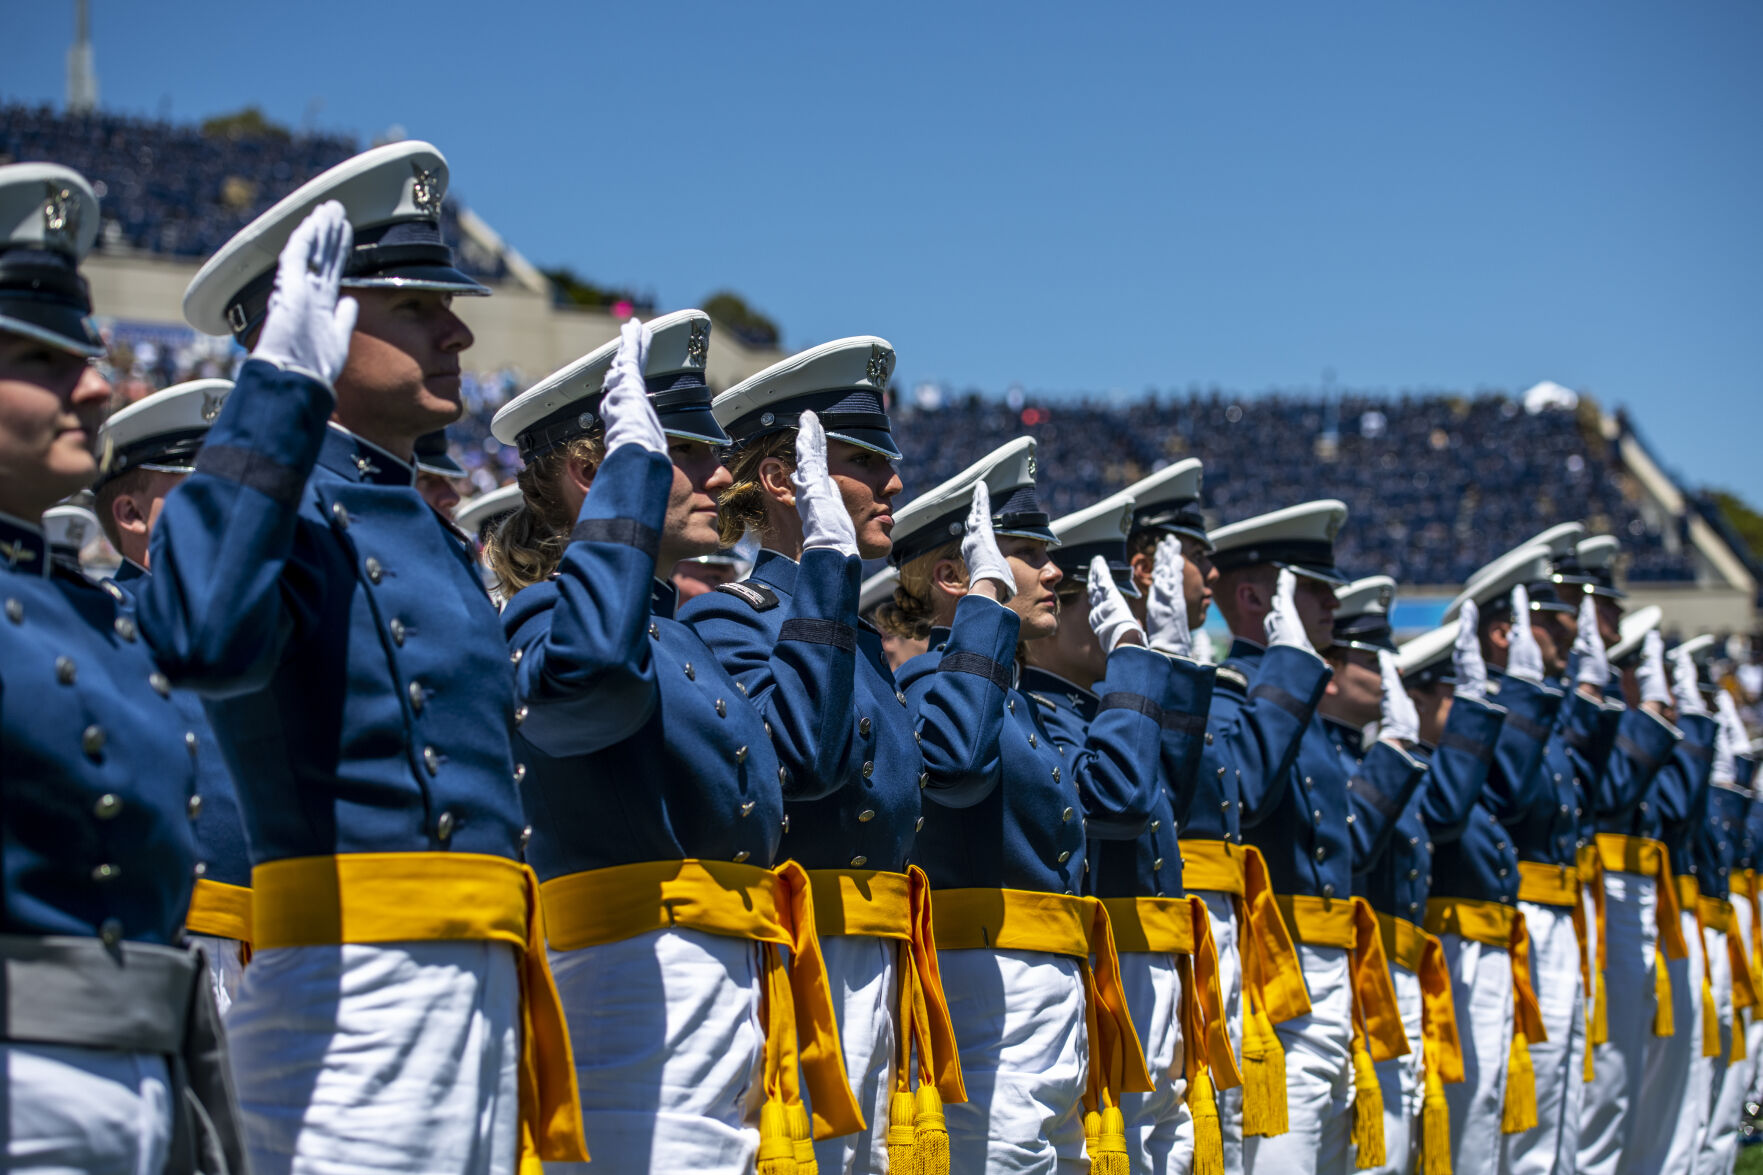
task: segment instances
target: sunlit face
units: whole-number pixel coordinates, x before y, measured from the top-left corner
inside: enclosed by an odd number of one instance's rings
[[[732,482],[732,476],[722,463],[715,449],[700,441],[669,437],[669,454],[674,467],[662,543],[663,553],[673,561],[712,553],[719,548],[717,520],[717,498]],[[664,573],[671,574],[671,564],[658,569]]]
[[[1334,673],[1327,687],[1328,700],[1324,711],[1353,726],[1363,726],[1377,719],[1381,714],[1382,682],[1376,654],[1357,648],[1338,648],[1328,657]]]
[[[1294,597],[1299,619],[1313,648],[1319,652],[1333,645],[1333,620],[1338,607],[1338,600],[1333,585],[1306,575],[1297,575]]]
[[[358,300],[360,308],[346,363],[336,382],[339,420],[355,432],[377,436],[414,436],[439,429],[460,417],[461,353],[473,343],[473,334],[452,310],[452,295],[447,292],[388,288],[347,289],[344,293]]]
[[[1219,573],[1212,563],[1209,549],[1196,539],[1184,535],[1180,540],[1185,560],[1183,586],[1190,629],[1196,631],[1203,627],[1213,596],[1213,590],[1219,578]]]
[[[885,456],[868,449],[829,437],[827,457],[829,472],[837,485],[856,532],[860,557],[867,560],[886,557],[892,549],[891,533],[893,528],[892,498],[904,488],[895,467]]]
[[[998,545],[1010,566],[1015,580],[1014,593],[1008,606],[1021,617],[1020,638],[1024,641],[1042,639],[1054,635],[1058,627],[1059,602],[1056,589],[1064,575],[1052,560],[1045,540],[1030,538],[999,536]]]
[[[97,475],[96,436],[105,416],[111,389],[102,374],[85,358],[18,334],[0,331],[0,510],[33,521],[51,504],[89,485]]]
[[[1620,642],[1620,622],[1624,612],[1623,606],[1619,600],[1604,596],[1593,596],[1594,600],[1600,636],[1607,648]]]
[[[1531,628],[1540,648],[1546,675],[1557,676],[1566,671],[1567,659],[1577,635],[1577,616],[1573,613],[1534,608],[1531,615]]]

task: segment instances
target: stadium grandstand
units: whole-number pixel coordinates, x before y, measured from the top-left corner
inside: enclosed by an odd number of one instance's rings
[[[1680,487],[1623,416],[1551,384],[1550,394],[1278,392],[1244,396],[1214,390],[1148,394],[1127,400],[920,391],[896,398],[897,432],[908,454],[906,498],[945,479],[1003,440],[1026,431],[1038,438],[1051,510],[1068,512],[1186,455],[1205,458],[1207,507],[1216,522],[1240,518],[1306,497],[1339,496],[1354,512],[1338,546],[1342,564],[1356,574],[1388,573],[1409,586],[1398,621],[1407,629],[1426,625],[1473,569],[1551,523],[1572,518],[1622,537],[1636,599],[1664,604],[1671,624],[1683,631],[1749,631],[1758,602],[1759,571],[1709,501]],[[293,133],[235,118],[220,131],[101,112],[70,113],[39,106],[0,105],[0,161],[53,160],[72,165],[94,180],[105,209],[98,250],[87,267],[122,399],[132,400],[179,379],[228,372],[242,353],[229,341],[198,335],[181,320],[182,291],[204,257],[297,184],[361,149],[347,136]],[[517,458],[489,437],[488,422],[498,407],[538,377],[615,337],[620,316],[654,309],[639,299],[604,307],[576,305],[460,200],[449,197],[443,225],[468,270],[499,292],[459,307],[477,336],[464,386],[467,415],[452,431],[454,448],[478,492],[513,479]],[[783,355],[736,330],[714,333],[708,371],[713,387],[728,387]]]

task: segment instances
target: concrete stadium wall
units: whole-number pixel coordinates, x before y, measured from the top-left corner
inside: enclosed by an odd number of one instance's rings
[[[535,380],[617,337],[619,321],[605,311],[553,307],[548,297],[511,282],[488,298],[459,298],[454,305],[477,338],[464,360],[468,368],[481,371],[517,366],[529,380]],[[136,322],[186,327],[181,310],[184,290],[200,266],[195,263],[152,257],[103,253],[94,255],[83,268],[91,284],[97,314]],[[746,347],[725,330],[712,330],[706,380],[717,390],[726,389],[785,357],[782,350]]]

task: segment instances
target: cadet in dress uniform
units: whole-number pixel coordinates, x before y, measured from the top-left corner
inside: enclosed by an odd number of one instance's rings
[[[1442,1085],[1463,1078],[1449,975],[1439,940],[1423,931],[1424,913],[1432,879],[1434,838],[1452,840],[1467,821],[1488,774],[1502,713],[1479,698],[1433,710],[1434,725],[1427,726],[1403,682],[1402,669],[1423,660],[1431,645],[1399,658],[1389,617],[1396,585],[1386,577],[1369,577],[1343,589],[1334,625],[1334,643],[1326,655],[1337,674],[1319,708],[1353,779],[1354,827],[1360,827],[1359,808],[1376,805],[1382,780],[1402,784],[1401,758],[1392,758],[1392,749],[1424,765],[1422,778],[1405,803],[1383,845],[1355,846],[1354,889],[1376,912],[1410,1054],[1378,1063],[1376,1068],[1384,1109],[1385,1171],[1408,1172],[1422,1154],[1436,1167],[1449,1148],[1448,1114]],[[1442,660],[1458,629],[1449,626],[1429,635]],[[1367,751],[1363,732],[1376,722],[1378,742]]]
[[[788,829],[781,852],[808,870],[849,1076],[868,1125],[862,1132],[817,1143],[818,1168],[829,1175],[860,1175],[904,1166],[915,1134],[943,1131],[942,1102],[966,1100],[928,924],[929,885],[922,870],[909,863],[921,817],[923,759],[878,631],[859,621],[860,559],[881,559],[891,552],[892,500],[902,489],[884,396],[896,357],[884,339],[864,336],[828,342],[774,365],[715,398],[712,411],[732,438],[732,487],[720,498],[721,540],[731,545],[750,532],[762,545],[749,578],[705,593],[680,613],[765,717],[787,779],[784,792]],[[917,1066],[922,1112],[914,1099],[911,1054],[915,1027],[934,1044]]]
[[[215,1149],[235,1171],[243,1160],[213,1002],[202,976],[201,953],[183,946],[181,929],[198,858],[191,828],[197,773],[169,685],[140,639],[132,606],[54,561],[39,520],[52,503],[86,487],[100,470],[93,448],[111,390],[90,361],[102,353],[80,264],[101,222],[97,198],[81,175],[55,164],[0,166],[0,421],[0,662],[0,808],[4,831],[0,899],[0,973],[8,1008],[0,1052],[6,1080],[0,1135],[8,1171],[208,1172]],[[191,1093],[207,1112],[193,1113]]]
[[[94,488],[105,531],[123,560],[110,583],[117,592],[133,597],[150,567],[150,537],[169,493],[192,473],[202,442],[234,384],[226,379],[202,379],[166,388],[111,415],[99,435],[99,449],[108,459]],[[196,734],[197,789],[192,811],[199,861],[185,929],[203,947],[217,1004],[224,1014],[236,997],[251,944],[251,861],[233,781],[199,696],[189,689],[175,689],[171,700],[186,728]]]
[[[457,483],[466,476],[466,470],[450,455],[445,430],[438,430],[418,437],[415,448],[416,488],[433,509],[444,519],[450,520],[461,499]]]
[[[703,374],[711,321],[700,311],[682,311],[640,326],[541,381],[497,413],[491,431],[521,452],[523,504],[493,539],[488,558],[509,598],[502,617],[518,676],[524,795],[534,825],[528,855],[540,874],[549,941],[569,1017],[590,1151],[609,1170],[748,1172],[790,1170],[813,1154],[796,1069],[797,1024],[818,1137],[847,1133],[865,1125],[842,1066],[806,875],[794,863],[775,869],[786,821],[782,795],[791,769],[780,763],[765,717],[692,629],[675,619],[671,565],[717,546],[716,498],[732,481],[716,452],[729,439],[715,420]],[[827,636],[855,610],[855,561],[847,575],[820,576],[784,610],[796,628]],[[852,642],[793,640],[794,667],[839,704],[850,705]],[[786,977],[778,947],[794,953]]]
[[[319,1167],[439,1172],[511,1172],[520,1160],[581,1158],[580,1120],[555,991],[545,963],[533,875],[520,861],[521,809],[515,787],[513,670],[491,606],[460,544],[414,488],[414,440],[458,415],[458,355],[472,340],[450,299],[484,289],[454,268],[438,224],[447,164],[431,145],[411,141],[374,149],[323,173],[262,214],[202,267],[185,295],[185,316],[201,331],[232,334],[255,349],[205,440],[196,471],[168,496],[151,545],[152,575],[138,582],[143,631],[172,680],[201,690],[236,785],[253,860],[253,959],[227,1022],[254,1166],[258,1173]],[[304,311],[291,323],[277,318],[284,305]]]
[[[1226,1023],[1245,1084],[1218,1091],[1220,1122],[1226,1175],[1241,1173],[1243,1133],[1283,1133],[1287,1117],[1281,1046],[1272,1024],[1310,1011],[1295,950],[1268,884],[1266,863],[1255,846],[1243,844],[1239,785],[1246,773],[1252,782],[1282,769],[1308,722],[1308,708],[1283,706],[1284,696],[1273,691],[1249,695],[1246,678],[1234,668],[1220,671],[1202,741],[1200,769],[1185,792],[1178,788],[1172,798],[1175,820],[1180,823],[1182,879],[1188,893],[1205,902],[1217,953]],[[1192,651],[1198,661],[1205,614],[1219,576],[1199,505],[1203,468],[1198,458],[1176,463],[1127,488],[1136,506],[1127,545],[1135,584],[1147,599],[1164,538],[1180,543]],[[1327,671],[1320,659],[1287,647],[1268,652],[1287,691],[1313,705]]]
[[[1081,896],[1086,868],[1085,820],[1108,822],[1126,836],[1144,832],[1154,800],[1170,660],[1147,649],[1123,601],[1090,609],[1113,694],[1097,712],[1082,749],[1063,748],[1052,738],[1035,702],[1018,686],[1017,642],[1050,639],[1057,629],[1059,570],[1046,549],[1054,538],[1035,496],[1035,441],[1019,437],[897,513],[892,561],[902,569],[895,616],[931,622],[931,650],[904,665],[898,676],[923,746],[928,801],[915,855],[933,885],[935,932],[970,1101],[947,1108],[952,1171],[1042,1172],[1083,1170],[1086,1145],[1098,1171],[1119,1170],[1126,1158],[1118,1098],[1152,1088],[1125,1005],[1106,911],[1095,899]],[[1085,810],[1084,795],[1107,800]]]
[[[1348,581],[1334,566],[1333,542],[1348,513],[1339,501],[1322,499],[1277,511],[1212,530],[1213,560],[1221,572],[1217,596],[1235,639],[1223,667],[1247,683],[1243,694],[1232,692],[1222,669],[1212,716],[1245,694],[1265,698],[1306,719],[1294,750],[1284,756],[1277,773],[1242,776],[1244,833],[1266,853],[1270,879],[1296,947],[1311,1011],[1276,1026],[1285,1059],[1289,1133],[1245,1140],[1245,1168],[1251,1171],[1345,1171],[1354,1148],[1361,1167],[1383,1163],[1382,1112],[1373,1064],[1408,1052],[1374,914],[1351,890],[1354,845],[1381,842],[1401,807],[1387,800],[1361,808],[1349,794],[1358,786],[1342,766],[1333,738],[1314,712],[1331,674],[1307,664],[1291,675],[1274,655],[1321,663],[1315,649],[1330,647],[1337,588]],[[1375,787],[1380,799],[1416,785],[1420,766],[1397,750],[1406,781],[1383,779]]]
[[[1172,660],[1169,693],[1157,700],[1164,713],[1159,783],[1148,825],[1136,836],[1123,835],[1110,820],[1087,820],[1089,870],[1086,887],[1109,910],[1132,1021],[1138,1031],[1155,1088],[1150,1094],[1126,1094],[1121,1101],[1130,1166],[1139,1171],[1221,1171],[1223,1158],[1215,1084],[1239,1084],[1224,1022],[1216,956],[1204,903],[1184,896],[1174,795],[1192,793],[1215,670],[1189,660],[1189,613],[1179,541],[1168,535],[1149,589],[1147,644]],[[1071,753],[1082,753],[1092,720],[1115,692],[1107,679],[1107,656],[1088,620],[1089,601],[1116,592],[1128,600],[1138,595],[1124,545],[1135,512],[1131,497],[1122,493],[1050,524],[1060,543],[1051,553],[1061,570],[1059,628],[1052,638],[1027,644],[1021,686],[1035,702],[1056,745]],[[1108,809],[1110,802],[1083,789],[1085,811]],[[1211,1044],[1216,1039],[1219,1069],[1212,1070]]]
[[[1518,909],[1519,867],[1508,826],[1532,806],[1539,785],[1535,774],[1564,694],[1544,681],[1545,667],[1537,636],[1540,612],[1531,602],[1531,589],[1552,598],[1548,547],[1521,547],[1480,570],[1446,612],[1459,627],[1452,709],[1458,700],[1487,700],[1505,711],[1486,785],[1457,837],[1438,836],[1424,929],[1440,939],[1451,980],[1465,1080],[1446,1086],[1453,1167],[1460,1172],[1494,1172],[1499,1164],[1498,1134],[1534,1126],[1534,1085],[1530,1080],[1529,1042],[1544,1037],[1528,967],[1528,938]]]
[[[1707,1105],[1693,1170],[1715,1172],[1733,1170],[1752,1063],[1746,1051],[1743,1010],[1758,1003],[1746,945],[1740,935],[1730,881],[1738,855],[1752,794],[1748,739],[1731,693],[1723,690],[1716,697],[1717,734],[1704,814],[1693,839],[1698,881],[1697,924],[1703,950],[1705,976],[1701,991],[1702,1053],[1709,1076],[1700,1095]],[[1672,763],[1661,774],[1680,763],[1687,735]],[[1658,675],[1661,686],[1665,675],[1661,664]]]

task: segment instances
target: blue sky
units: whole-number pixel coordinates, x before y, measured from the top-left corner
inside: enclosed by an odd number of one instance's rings
[[[93,0],[94,44],[105,105],[188,120],[256,103],[275,119],[370,137],[394,123],[443,147],[459,194],[533,260],[655,291],[672,308],[727,285],[779,320],[792,347],[859,332],[891,338],[905,382],[1102,394],[1212,384],[1251,392],[1273,386],[1416,387],[1521,389],[1544,377],[1628,406],[1666,462],[1695,482],[1731,486],[1763,502],[1763,5],[1733,0],[1664,5],[1653,0],[1188,4],[539,4],[335,2],[130,4]],[[9,51],[0,96],[60,102],[73,16],[64,1],[7,4]]]

